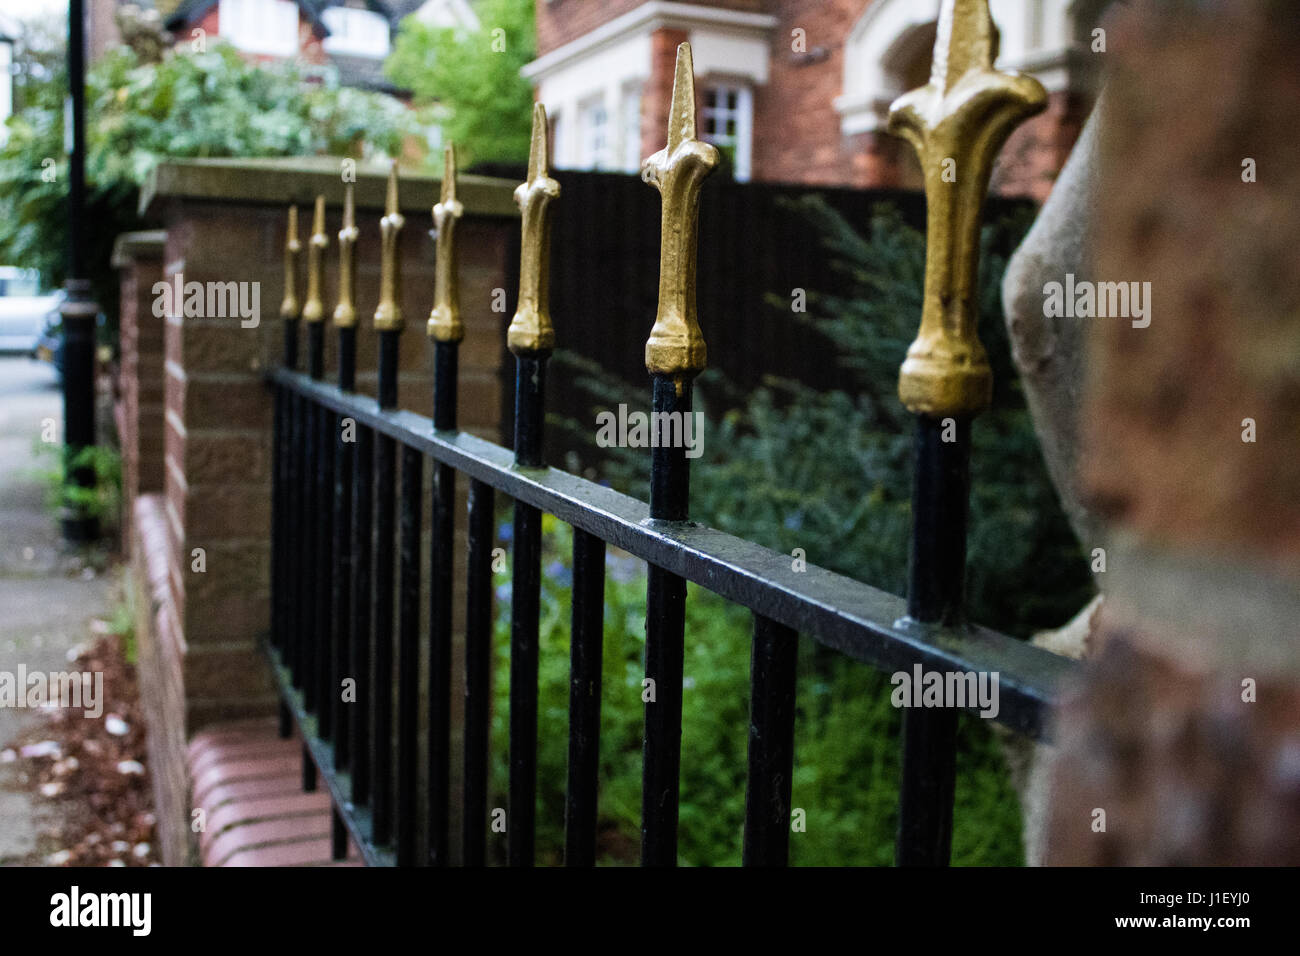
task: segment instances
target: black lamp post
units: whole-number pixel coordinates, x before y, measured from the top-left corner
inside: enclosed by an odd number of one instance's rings
[[[89,280],[86,276],[84,230],[86,225],[84,168],[85,154],[85,77],[84,0],[69,0],[68,68],[71,133],[69,172],[67,296],[62,306],[65,461],[67,483],[88,489],[95,487],[94,470],[84,464],[74,465],[81,450],[95,445],[95,395],[94,384],[95,324],[99,309],[92,296]],[[63,512],[63,535],[70,542],[86,542],[98,537],[98,519],[79,503],[68,503]]]

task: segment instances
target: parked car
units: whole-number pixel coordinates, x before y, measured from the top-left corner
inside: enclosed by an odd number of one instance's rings
[[[53,365],[60,382],[62,382],[63,370],[63,344],[62,317],[57,307],[46,316],[33,357]]]
[[[63,298],[63,292],[41,294],[38,273],[34,270],[22,269],[10,266],[0,266],[0,353],[17,353],[36,356],[40,340],[45,333],[50,314],[56,315]]]
[[[33,356],[54,366],[60,384],[63,378],[64,364],[64,335],[60,308],[65,296],[61,291],[57,296],[57,303],[47,316]],[[100,345],[96,353],[97,362],[106,363],[112,359],[112,349],[104,345]],[[96,336],[102,336],[102,331],[106,324],[106,316],[101,310],[95,318]]]

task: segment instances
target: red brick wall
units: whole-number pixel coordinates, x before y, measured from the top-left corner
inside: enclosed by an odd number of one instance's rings
[[[300,10],[299,17],[299,50],[298,57],[303,61],[316,65],[327,63],[330,58],[323,48],[321,34],[310,22],[303,17]],[[201,19],[175,31],[175,49],[190,50],[193,39],[192,31],[197,28],[204,31],[209,41],[220,37],[219,5],[213,5]],[[276,62],[282,58],[255,54],[243,54],[250,60],[260,62]]]
[[[677,47],[688,39],[687,31],[671,29],[661,29],[652,34],[651,77],[643,91],[641,113],[641,155],[644,159],[665,147],[675,71]]]
[[[1062,91],[1050,94],[1048,110],[1023,124],[1014,132],[1001,152],[991,180],[991,190],[1009,196],[1026,196],[1041,202],[1046,199],[1078,136],[1091,107],[1090,97]]]
[[[87,30],[88,54],[91,61],[96,61],[108,50],[122,41],[116,25],[115,16],[118,0],[91,0],[88,4],[88,17]]]
[[[543,55],[642,5],[647,0],[550,0],[536,0],[536,15],[538,56]],[[771,5],[771,0],[677,0],[687,4],[748,12],[765,13]]]
[[[892,174],[889,167],[864,149],[863,138],[846,138],[840,132],[840,117],[832,102],[842,92],[844,43],[852,27],[871,0],[825,0],[813,4],[805,0],[777,0],[772,5],[777,22],[771,33],[769,83],[755,89],[754,112],[753,179],[862,186],[887,183],[870,181],[873,175],[883,179]],[[824,46],[829,56],[819,61],[799,65],[792,56],[792,29],[804,29],[807,50]],[[892,155],[895,147],[886,143],[885,155]]]
[[[330,58],[323,48],[321,34],[308,22],[302,18],[300,13],[299,31],[300,35],[299,46],[299,56],[301,60],[316,65],[321,65],[329,62]]]
[[[131,250],[121,272],[120,289],[120,342],[121,346],[119,435],[123,459],[123,491],[128,503],[143,493],[161,491],[163,487],[163,320],[154,316],[152,287],[162,276],[162,246],[144,246]],[[129,533],[131,508],[124,510],[125,534]]]

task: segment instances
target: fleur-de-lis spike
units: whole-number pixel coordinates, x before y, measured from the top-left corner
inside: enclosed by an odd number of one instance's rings
[[[427,324],[428,335],[436,341],[459,342],[464,338],[464,329],[459,316],[457,251],[454,239],[455,227],[464,210],[456,195],[456,181],[457,171],[453,144],[448,144],[444,152],[444,174],[441,186],[440,202],[434,206],[432,212],[436,233],[436,255],[434,305]]]
[[[980,215],[994,160],[1003,143],[1017,124],[1046,107],[1046,92],[1034,77],[992,69],[996,35],[987,0],[942,0],[929,83],[898,98],[891,106],[888,129],[914,145],[923,169],[928,215],[924,304],[918,337],[911,345],[900,371],[899,397],[911,412],[935,417],[976,414],[990,403],[993,376],[977,332],[977,291]]]
[[[355,225],[355,218],[353,185],[349,183],[345,188],[342,228],[338,235],[340,260],[338,301],[333,314],[333,322],[338,327],[355,327],[357,320],[357,313],[354,300],[355,292],[354,288],[356,253],[355,246],[359,233]]]
[[[548,128],[545,107],[537,102],[534,106],[527,181],[516,188],[514,197],[521,210],[522,223],[521,258],[518,308],[508,329],[507,343],[515,355],[543,355],[554,348],[554,332],[549,314],[550,202],[560,195],[560,185],[548,175]]]
[[[381,278],[380,301],[374,316],[374,327],[381,331],[400,331],[403,327],[403,318],[400,303],[400,260],[397,247],[399,235],[405,221],[398,208],[398,174],[396,160],[391,165],[387,188],[386,211],[380,222],[381,232]]]
[[[288,221],[284,251],[284,295],[280,309],[280,318],[291,321],[299,319],[300,305],[297,296],[297,258],[302,246],[298,238],[298,219],[296,206],[289,206]]]
[[[684,381],[706,367],[706,348],[696,315],[697,228],[699,193],[703,179],[719,164],[719,153],[713,145],[696,139],[696,113],[692,51],[689,42],[682,42],[678,49],[666,148],[645,159],[641,170],[642,180],[657,187],[662,197],[662,220],[660,272],[657,316],[645,349],[645,362],[649,373],[673,376],[680,395]]]
[[[325,199],[323,195],[317,195],[315,202],[312,234],[309,239],[308,262],[307,297],[303,307],[302,319],[307,322],[320,322],[324,316],[324,309],[321,295],[323,254],[328,245],[328,238],[325,232]]]

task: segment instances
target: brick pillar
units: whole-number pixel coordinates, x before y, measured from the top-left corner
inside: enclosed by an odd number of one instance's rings
[[[329,314],[335,301],[342,184],[334,163],[181,163],[163,165],[146,193],[145,205],[167,225],[163,280],[169,283],[247,283],[258,290],[260,314],[257,326],[246,328],[240,316],[188,315],[175,305],[165,324],[166,423],[164,496],[168,541],[168,590],[182,636],[185,721],[189,733],[214,720],[272,712],[276,701],[256,640],[269,626],[271,395],[263,379],[267,368],[279,362],[283,334],[277,311],[282,294],[282,259],[287,203],[298,202],[304,242],[309,231],[311,198],[319,191],[329,199],[324,297]],[[463,176],[460,192],[468,213],[457,235],[461,245],[462,303],[468,338],[462,349],[461,417],[465,427],[495,436],[499,405],[499,375],[505,314],[492,312],[493,289],[504,287],[506,236],[512,222],[514,183]],[[431,413],[431,350],[424,328],[433,295],[433,249],[428,233],[437,180],[411,176],[402,182],[402,204],[407,223],[401,238],[403,306],[407,324],[400,353],[399,404],[422,414]],[[363,168],[357,175],[357,299],[363,320],[358,339],[358,390],[374,394],[377,339],[369,320],[378,298],[383,173]],[[326,376],[334,375],[336,338],[332,326],[326,332]],[[196,549],[201,549],[205,570],[197,571]]]
[[[163,320],[153,315],[154,285],[161,279],[164,231],[124,233],[115,241],[112,263],[120,272],[120,394],[117,422],[123,462],[123,539],[129,541],[132,504],[140,494],[163,490]]]
[[[1108,30],[1112,72],[1105,95],[1097,194],[1097,280],[1150,282],[1149,325],[1138,329],[1126,318],[1089,318],[1093,361],[1084,410],[1083,491],[1113,529],[1103,585],[1106,594],[1095,654],[1064,705],[1049,835],[1049,862],[1068,864],[1223,865],[1300,865],[1300,454],[1300,140],[1294,64],[1300,55],[1300,16],[1290,0],[1245,0],[1234,5],[1230,31],[1213,5],[1136,3]]]

